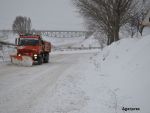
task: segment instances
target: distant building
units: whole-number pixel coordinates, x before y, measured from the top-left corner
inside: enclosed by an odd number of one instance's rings
[[[146,17],[142,23],[142,24],[146,26],[150,26],[150,10]]]

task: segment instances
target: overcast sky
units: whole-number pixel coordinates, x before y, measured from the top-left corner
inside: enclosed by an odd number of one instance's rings
[[[0,0],[0,29],[11,29],[12,24],[15,19],[16,16],[23,16],[30,17],[32,22],[32,28],[36,29],[49,30],[82,30],[84,29],[83,25],[83,21],[82,19],[76,11],[75,13],[75,7],[71,4],[71,0]]]

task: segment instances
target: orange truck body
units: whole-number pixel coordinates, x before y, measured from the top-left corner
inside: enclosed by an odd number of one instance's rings
[[[30,59],[31,62],[32,60],[32,64],[37,63],[37,64],[48,63],[49,61],[49,54],[51,51],[51,43],[43,40],[41,36],[39,35],[20,35],[19,38],[16,39],[17,53],[16,55],[11,55],[11,60],[13,59],[21,61],[25,59],[23,59],[24,57],[22,56],[25,56]]]

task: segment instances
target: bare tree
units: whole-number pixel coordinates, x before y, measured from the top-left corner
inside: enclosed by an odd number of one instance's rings
[[[130,33],[131,33],[131,37],[133,37],[133,36],[137,31],[137,33],[140,32],[141,36],[143,31],[143,30],[146,25],[145,26],[145,21],[143,21],[147,18],[146,17],[150,11],[150,0],[142,0],[144,1],[139,0],[139,8],[141,8],[141,10],[139,11],[132,17],[128,23],[128,27],[127,31]]]
[[[26,17],[18,16],[17,16],[13,23],[12,28],[14,32],[19,34],[22,33],[30,33],[31,29],[31,19]]]
[[[142,7],[141,12],[138,13],[137,20],[139,24],[138,24],[137,28],[141,35],[142,35],[143,30],[146,25],[145,26],[144,20],[150,11],[150,0],[143,0],[142,5]]]
[[[141,10],[139,6],[139,1],[137,0],[73,0],[74,5],[76,6],[79,12],[85,19],[89,23],[89,28],[93,26],[93,27],[102,32],[107,36],[107,45],[111,44],[112,42],[120,40],[119,39],[119,32],[121,27],[130,21],[131,18],[133,17]]]

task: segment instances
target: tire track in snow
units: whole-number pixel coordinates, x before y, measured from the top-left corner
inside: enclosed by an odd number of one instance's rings
[[[40,65],[42,66],[24,67],[13,67],[8,65],[3,68],[5,73],[5,77],[3,74],[0,78],[0,83],[4,83],[2,82],[4,81],[8,83],[6,83],[0,87],[0,112],[5,113],[21,113],[29,109],[34,105],[35,105],[38,98],[42,97],[44,92],[51,89],[51,88],[55,83],[61,74],[70,67],[71,67],[71,65],[75,64],[78,58],[74,55],[60,55],[62,56],[56,55],[57,56],[52,56],[51,61],[51,63]],[[5,72],[6,67],[8,71],[10,69],[7,74],[6,70]],[[24,69],[22,70],[20,72],[20,69]],[[73,58],[74,60],[71,59]],[[12,74],[11,72],[12,70]]]

